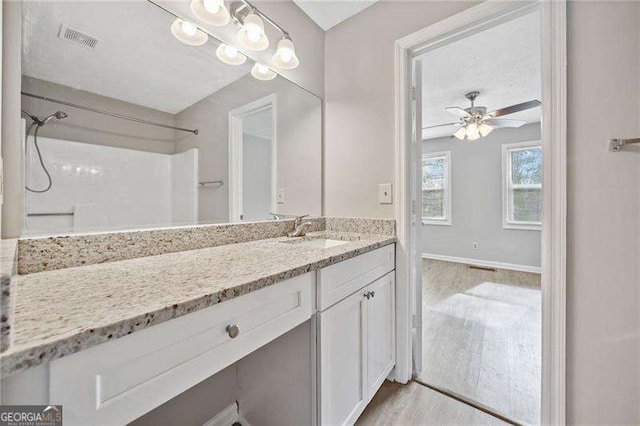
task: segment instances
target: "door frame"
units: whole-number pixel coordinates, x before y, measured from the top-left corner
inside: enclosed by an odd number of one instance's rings
[[[392,378],[405,384],[412,376],[411,330],[412,326],[411,305],[414,301],[415,291],[410,280],[409,244],[412,230],[410,218],[411,210],[410,176],[411,146],[411,72],[411,59],[425,49],[456,40],[539,8],[541,13],[542,83],[542,145],[544,156],[543,174],[542,241],[542,381],[541,424],[560,425],[565,423],[566,405],[566,231],[567,198],[566,181],[567,168],[566,147],[567,120],[566,107],[567,98],[566,65],[567,60],[566,35],[566,0],[548,1],[536,0],[524,2],[486,1],[400,39],[395,42],[395,128],[396,156],[395,161],[397,196],[395,215],[397,223],[397,248],[396,252],[397,278],[396,288],[397,296],[397,363]]]
[[[236,222],[243,221],[240,217],[243,209],[242,200],[243,169],[242,165],[243,153],[243,129],[242,120],[247,116],[271,107],[271,212],[277,213],[277,97],[275,93],[264,97],[229,111],[228,118],[229,127],[228,131],[229,171],[228,175],[229,193],[229,222]]]

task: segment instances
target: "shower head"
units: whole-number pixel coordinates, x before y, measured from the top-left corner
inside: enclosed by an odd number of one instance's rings
[[[62,111],[58,111],[46,118],[39,123],[38,124],[39,126],[43,126],[45,124],[50,120],[54,118],[59,119],[63,119],[69,116],[68,115],[68,114]]]

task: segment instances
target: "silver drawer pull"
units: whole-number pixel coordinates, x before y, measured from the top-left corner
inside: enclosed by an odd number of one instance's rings
[[[226,330],[230,338],[232,338],[232,339],[238,336],[239,334],[239,326],[236,324],[231,324],[226,327]]]

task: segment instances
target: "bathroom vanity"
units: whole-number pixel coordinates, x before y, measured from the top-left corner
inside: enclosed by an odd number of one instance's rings
[[[309,386],[312,399],[309,424],[347,424],[354,423],[395,365],[395,236],[322,230],[300,238],[277,237],[97,264],[36,272],[18,277],[13,344],[1,357],[4,393],[41,394],[47,398],[32,403],[63,404],[65,425],[112,425],[129,423],[307,321],[311,321],[311,369]],[[34,368],[41,370],[36,380],[29,370]]]

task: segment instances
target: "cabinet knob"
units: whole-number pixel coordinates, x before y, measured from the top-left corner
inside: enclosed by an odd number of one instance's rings
[[[371,293],[370,291],[371,297],[375,297],[375,291],[371,291]]]
[[[363,296],[367,299],[370,299],[371,295],[370,292],[365,292]]]
[[[226,330],[230,338],[234,338],[238,336],[239,334],[239,326],[236,324],[231,324],[226,327]]]

